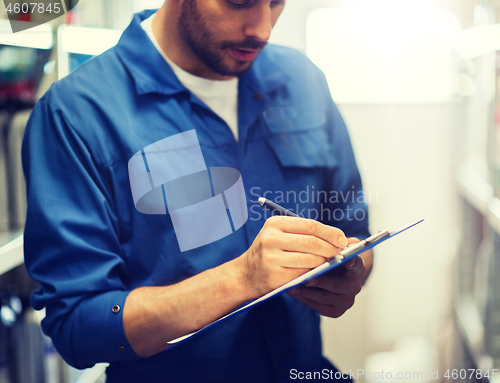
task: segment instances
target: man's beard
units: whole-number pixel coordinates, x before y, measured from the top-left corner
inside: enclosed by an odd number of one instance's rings
[[[262,49],[267,43],[257,41],[252,38],[247,38],[244,42],[237,43],[227,40],[221,43],[217,43],[212,33],[208,30],[207,25],[201,14],[197,9],[196,0],[185,0],[182,5],[178,26],[181,36],[189,47],[196,55],[200,61],[204,63],[211,71],[223,76],[241,76],[250,70],[253,62],[243,62],[239,63],[235,60],[233,66],[227,65],[224,61],[224,57],[223,52],[231,48],[250,49]]]

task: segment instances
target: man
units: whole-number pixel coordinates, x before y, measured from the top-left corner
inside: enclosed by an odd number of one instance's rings
[[[43,328],[68,363],[81,369],[99,362],[109,362],[108,382],[288,382],[291,370],[316,372],[325,369],[334,377],[335,368],[322,356],[318,313],[337,318],[352,305],[371,268],[371,252],[350,263],[343,275],[326,275],[221,323],[171,348],[167,342],[197,330],[237,308],[323,263],[344,247],[368,235],[366,205],[358,198],[316,198],[323,192],[361,193],[361,184],[345,125],[332,101],[323,74],[301,54],[288,48],[265,46],[284,5],[285,0],[167,0],[159,11],[138,13],[116,47],[90,61],[51,88],[35,107],[27,129],[22,153],[28,193],[28,210],[25,234],[26,267],[41,287],[31,295],[35,309],[47,308]],[[154,215],[138,212],[131,190],[128,164],[134,154],[156,142],[194,129],[207,166],[237,169],[241,174],[251,213],[245,225],[222,239],[187,251],[181,251],[170,215]],[[287,195],[284,206],[320,213],[317,220],[288,217],[266,217],[251,209],[256,201],[252,189],[268,196]],[[311,194],[306,199],[290,200],[302,192]],[[164,164],[180,168],[185,164]]]

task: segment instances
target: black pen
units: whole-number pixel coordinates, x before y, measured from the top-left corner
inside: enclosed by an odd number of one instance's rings
[[[259,204],[265,208],[271,211],[275,214],[278,215],[296,217],[301,217],[296,214],[273,202],[263,197],[259,197],[258,200]]]
[[[265,208],[271,211],[275,214],[285,216],[297,217],[301,218],[300,216],[294,213],[275,203],[274,202],[263,197],[259,197],[258,200],[259,204]],[[342,255],[337,255],[329,260],[330,263],[334,262],[337,263],[341,262],[345,257]],[[340,275],[346,272],[346,268],[342,269],[336,269],[335,273]]]

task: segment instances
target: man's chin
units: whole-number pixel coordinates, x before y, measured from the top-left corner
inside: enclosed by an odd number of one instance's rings
[[[245,74],[250,70],[252,66],[254,61],[249,61],[243,62],[235,60],[233,60],[233,65],[229,66],[228,66],[223,70],[218,73],[224,76],[230,76],[239,77]]]
[[[231,57],[226,57],[225,61],[214,62],[210,62],[206,61],[205,64],[211,71],[221,76],[228,77],[239,77],[245,74],[250,70],[252,66],[254,61],[247,61],[245,62],[239,61]]]

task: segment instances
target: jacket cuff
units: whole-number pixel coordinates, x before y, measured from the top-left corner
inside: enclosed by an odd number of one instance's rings
[[[111,362],[135,359],[139,358],[132,349],[125,335],[123,320],[123,310],[126,298],[131,291],[110,291],[88,298],[80,302],[71,316],[75,316],[71,338],[72,353],[76,367],[81,368],[85,368],[93,365],[98,362]]]

